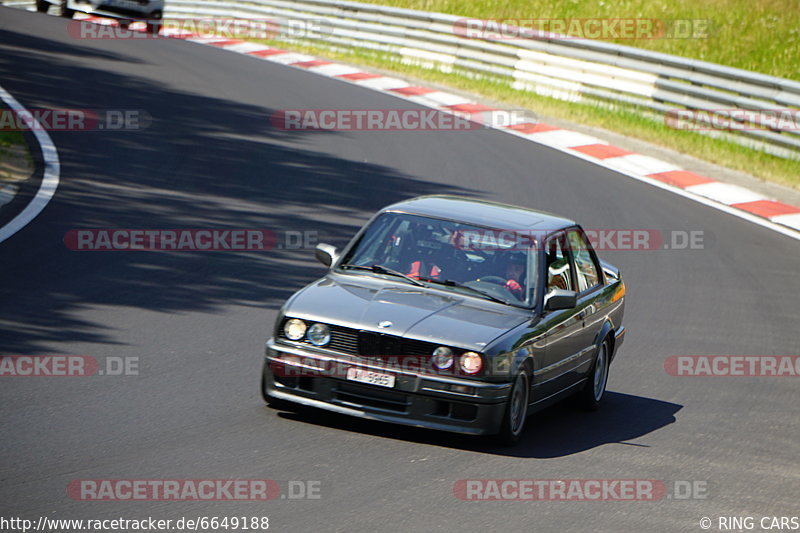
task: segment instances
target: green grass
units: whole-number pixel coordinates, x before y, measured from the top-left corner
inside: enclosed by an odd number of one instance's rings
[[[800,81],[800,2],[796,0],[473,0],[466,2],[462,0],[369,0],[373,3],[413,9],[440,12],[479,19],[634,19],[645,18],[661,20],[689,19],[693,20],[704,19],[709,21],[709,35],[704,38],[610,39],[611,42],[697,59]]]
[[[11,131],[0,131],[0,148],[6,148],[17,145],[23,144],[25,143],[24,138],[21,132]]]
[[[25,140],[21,132],[13,131],[4,131],[0,130],[0,168],[10,158],[10,148],[17,146],[26,146]],[[2,181],[2,173],[0,173],[0,181]]]
[[[347,51],[335,50],[325,46],[273,41],[259,41],[269,45],[377,68],[480,95],[500,103],[509,108],[523,108],[531,110],[538,115],[554,117],[588,126],[595,126],[636,138],[732,169],[742,171],[762,179],[800,189],[800,161],[783,159],[750,149],[729,141],[709,137],[692,132],[668,128],[661,119],[649,119],[632,111],[618,109],[612,110],[588,103],[572,103],[511,88],[508,84],[500,81],[473,78],[457,73],[446,73],[436,70],[402,63],[396,58],[391,58],[375,52],[356,49]]]
[[[0,187],[2,187],[5,181],[13,180],[14,176],[10,168],[17,165],[21,147],[22,153],[29,167],[32,168],[33,162],[27,148],[27,144],[22,132],[0,130]],[[7,108],[0,104],[0,112],[4,112]]]

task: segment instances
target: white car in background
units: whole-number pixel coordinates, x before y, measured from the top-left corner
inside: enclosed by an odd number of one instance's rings
[[[72,18],[76,12],[80,12],[92,15],[117,19],[121,27],[127,27],[132,20],[144,20],[147,24],[147,31],[155,34],[159,32],[165,4],[164,0],[36,0],[36,11],[46,13],[52,5],[58,6],[62,17]]]

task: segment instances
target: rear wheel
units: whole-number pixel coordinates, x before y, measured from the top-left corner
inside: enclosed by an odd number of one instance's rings
[[[42,13],[47,13],[48,9],[49,9],[50,3],[44,0],[36,0],[36,11]]]
[[[580,394],[580,402],[583,407],[589,410],[597,410],[605,393],[609,370],[610,354],[610,343],[606,338],[601,344],[596,355],[594,364],[586,383]]]
[[[530,383],[530,379],[527,372],[524,368],[516,377],[509,396],[498,439],[503,445],[512,445],[518,442],[523,431],[527,414],[529,399]]]

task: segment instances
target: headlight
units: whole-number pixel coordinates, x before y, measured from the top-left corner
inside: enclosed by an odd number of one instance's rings
[[[482,369],[482,358],[478,353],[469,351],[471,352],[466,352],[461,355],[459,361],[461,369],[468,374],[476,374]]]
[[[290,319],[285,323],[284,328],[284,333],[288,339],[296,341],[302,339],[306,332],[307,327],[305,323],[301,320],[297,319]]]
[[[320,323],[315,323],[308,329],[307,336],[308,340],[313,344],[317,346],[322,346],[327,344],[330,340],[330,330],[327,325]]]
[[[442,370],[450,368],[453,364],[454,359],[452,350],[446,347],[440,346],[435,349],[432,355],[432,362],[434,366],[438,369]]]

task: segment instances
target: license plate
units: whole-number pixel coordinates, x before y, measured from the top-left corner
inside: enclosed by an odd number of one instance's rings
[[[347,371],[347,379],[353,381],[375,385],[389,388],[393,388],[395,384],[395,377],[394,375],[375,372],[359,368],[350,367]]]

